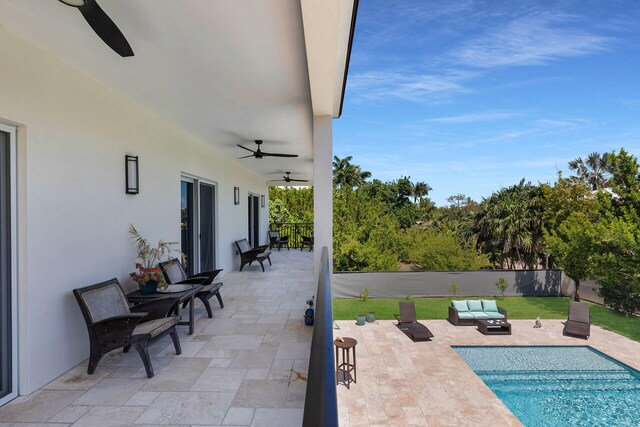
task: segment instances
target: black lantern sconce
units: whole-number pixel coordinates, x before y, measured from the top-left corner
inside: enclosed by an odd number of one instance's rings
[[[240,203],[240,190],[238,186],[234,187],[234,205],[239,205]]]
[[[138,156],[125,155],[125,168],[126,190],[126,194],[139,194],[139,167]]]
[[[265,195],[261,195],[261,207],[264,208],[265,206]]]

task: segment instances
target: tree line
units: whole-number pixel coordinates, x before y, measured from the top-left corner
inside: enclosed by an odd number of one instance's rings
[[[423,270],[469,270],[499,268],[516,269],[561,268],[576,282],[576,298],[579,298],[579,283],[587,278],[596,280],[606,303],[621,311],[632,312],[640,309],[640,172],[637,159],[623,149],[609,153],[592,153],[584,159],[578,158],[569,162],[568,167],[573,174],[565,178],[559,173],[556,182],[534,184],[523,179],[516,184],[499,189],[478,203],[462,193],[447,197],[447,205],[438,207],[429,198],[430,186],[425,182],[412,182],[409,176],[383,182],[352,162],[352,157],[334,158],[334,271],[375,271],[404,269]],[[272,222],[313,221],[313,188],[279,188],[270,189],[270,213]]]

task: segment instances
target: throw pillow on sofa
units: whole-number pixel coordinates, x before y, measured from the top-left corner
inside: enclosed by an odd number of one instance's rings
[[[467,300],[467,304],[470,312],[482,312],[483,310],[482,304],[480,300]]]
[[[496,301],[492,300],[481,300],[483,308],[483,311],[488,312],[499,312],[498,308],[497,307]]]
[[[468,312],[469,310],[466,300],[460,301],[455,300],[453,301],[452,302],[452,306],[459,312]]]

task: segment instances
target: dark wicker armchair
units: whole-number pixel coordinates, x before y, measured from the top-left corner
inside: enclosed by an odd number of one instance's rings
[[[243,267],[248,264],[251,265],[253,261],[259,262],[263,272],[265,271],[263,261],[268,260],[270,265],[272,265],[270,258],[271,252],[267,251],[268,245],[264,245],[252,248],[246,238],[241,240],[235,241],[236,246],[239,252],[241,259],[240,271],[242,271]]]
[[[563,330],[564,333],[584,337],[588,339],[590,335],[590,325],[591,321],[590,310],[589,304],[570,300],[568,317]]]
[[[300,246],[301,250],[302,251],[305,246],[308,246],[310,251],[313,249],[314,245],[314,241],[313,237],[306,236],[302,235],[304,236],[301,236],[301,242]]]
[[[289,236],[281,236],[279,231],[268,231],[269,239],[269,245],[271,249],[277,246],[279,252],[282,246],[286,246],[289,251]]]
[[[217,296],[220,308],[225,308],[220,293],[220,289],[224,284],[220,282],[213,283],[214,278],[223,270],[219,269],[198,273],[190,277],[188,277],[181,263],[176,258],[168,261],[159,263],[159,266],[163,273],[165,279],[168,284],[189,284],[202,285],[203,289],[195,295],[203,304],[207,312],[209,318],[213,318],[212,310],[209,301],[213,296]],[[183,309],[188,304],[188,300],[183,303]]]
[[[141,357],[148,377],[153,377],[154,373],[147,347],[149,343],[169,334],[172,338],[176,354],[181,354],[180,342],[175,327],[179,320],[176,316],[166,317],[179,300],[171,297],[162,298],[140,304],[130,309],[126,298],[117,279],[113,279],[93,285],[73,290],[85,320],[89,336],[90,346],[90,355],[87,373],[93,375],[101,358],[110,351],[121,348],[126,352],[133,346]]]

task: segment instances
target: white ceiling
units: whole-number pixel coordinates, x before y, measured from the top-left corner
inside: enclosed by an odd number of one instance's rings
[[[235,145],[239,143],[253,149],[253,139],[264,139],[263,151],[300,154],[298,159],[252,158],[239,161],[270,179],[277,179],[286,171],[298,172],[291,177],[313,179],[312,108],[300,0],[98,0],[99,4],[126,36],[136,56],[122,59],[100,40],[77,10],[54,0],[0,0],[0,25],[99,81],[121,92],[163,118],[235,158],[249,154]]]

